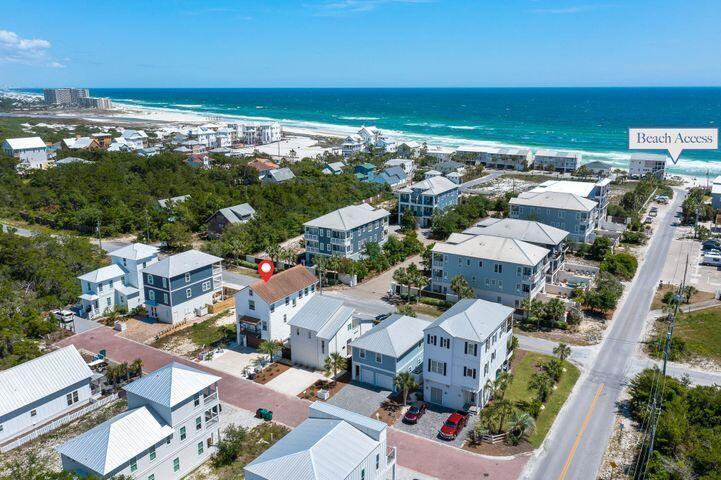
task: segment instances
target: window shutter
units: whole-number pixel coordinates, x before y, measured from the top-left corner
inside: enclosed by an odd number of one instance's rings
[[[464,366],[463,369],[463,376],[465,377],[467,373],[467,367]]]
[[[478,354],[478,344],[474,344],[474,354],[472,355],[477,356]]]
[[[431,359],[429,359],[428,362],[428,370],[430,373],[431,369]]]
[[[464,354],[468,354],[468,342],[464,342]]]
[[[473,369],[473,378],[476,379],[477,372],[476,369]]]
[[[447,372],[447,365],[444,361],[443,366],[443,375],[445,376]]]

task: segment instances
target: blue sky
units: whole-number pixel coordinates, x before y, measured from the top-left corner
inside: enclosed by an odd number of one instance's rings
[[[0,87],[80,86],[99,87],[179,87],[538,86],[721,85],[721,0],[611,0],[601,3],[590,0],[275,0],[202,2],[177,0],[125,1],[65,1],[3,0],[0,21]]]

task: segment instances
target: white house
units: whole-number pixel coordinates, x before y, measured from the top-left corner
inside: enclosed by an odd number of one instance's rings
[[[142,130],[136,130],[126,129],[122,131],[122,136],[125,140],[125,143],[129,146],[134,150],[142,149],[148,146],[148,135]]]
[[[124,282],[124,286],[133,288],[138,290],[140,303],[144,302],[144,294],[142,272],[143,269],[158,262],[158,248],[148,245],[140,243],[135,243],[110,252],[111,262],[121,267],[125,271]]]
[[[7,139],[3,141],[2,148],[3,154],[18,159],[20,162],[17,169],[46,169],[48,165],[47,147],[41,138],[37,137],[31,137]]]
[[[348,157],[354,154],[364,151],[365,145],[363,139],[358,135],[348,135],[344,140],[341,146],[341,152],[344,157]]]
[[[668,157],[664,155],[644,153],[636,153],[631,156],[629,166],[629,177],[639,179],[650,174],[662,179],[665,177],[665,170]]]
[[[91,395],[90,381],[94,375],[74,346],[70,345],[0,372],[0,444],[45,424],[89,402]]]
[[[344,357],[350,357],[350,342],[360,334],[360,323],[353,318],[354,309],[343,305],[343,301],[335,298],[318,294],[311,297],[305,304],[289,321],[291,332],[290,336],[291,358],[292,362],[306,367],[322,370],[326,359],[333,353],[338,353]]]
[[[508,366],[509,351],[508,344],[512,337],[512,319],[513,309],[499,304],[482,300],[462,299],[424,329],[424,351],[423,392],[425,401],[454,409],[482,408],[488,402],[489,394],[485,388],[487,381],[496,379]]]
[[[319,480],[343,479],[352,480],[396,480],[396,449],[387,445],[387,425],[383,422],[322,402],[318,401],[310,405],[308,418],[246,466],[244,470],[246,480]]]
[[[408,178],[412,178],[415,169],[415,165],[414,161],[410,159],[400,158],[396,158],[394,159],[390,159],[383,164],[387,167],[401,167]]]
[[[239,344],[244,344],[246,334],[264,340],[271,340],[284,341],[290,337],[290,327],[289,323],[292,319],[316,293],[317,278],[302,265],[298,265],[274,275],[266,282],[261,280],[250,285],[236,293],[235,298],[237,335]]]
[[[199,126],[191,129],[187,131],[187,136],[191,139],[196,141],[203,145],[207,149],[213,148],[218,145],[216,145],[216,130],[203,126]]]
[[[135,479],[160,480],[183,478],[209,458],[216,451],[220,435],[219,421],[220,405],[218,394],[218,377],[179,363],[173,362],[131,383],[124,388],[127,394],[128,410],[57,447],[64,471],[73,472],[82,477],[91,475],[103,479],[124,475]]]

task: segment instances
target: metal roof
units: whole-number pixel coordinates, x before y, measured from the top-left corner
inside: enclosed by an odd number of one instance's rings
[[[90,161],[77,157],[66,157],[55,161],[55,165],[58,166],[66,165],[75,163],[86,164],[91,164],[95,162]]]
[[[668,158],[667,155],[647,153],[633,153],[630,157],[630,161],[647,162],[666,162]]]
[[[268,176],[270,176],[274,181],[279,182],[287,181],[295,178],[294,174],[289,168],[285,167],[283,168],[276,169],[268,171]]]
[[[60,454],[72,459],[88,469],[102,475],[106,475],[162,440],[174,433],[174,429],[148,407],[140,407],[122,413],[59,446],[55,448]]]
[[[348,231],[377,220],[389,217],[390,213],[384,209],[372,207],[371,205],[364,203],[360,205],[353,205],[339,209],[317,218],[304,223],[304,226],[323,228],[338,230]]]
[[[477,342],[483,342],[513,313],[514,309],[500,304],[478,299],[461,299],[424,330],[428,331],[434,327],[439,327],[455,338],[459,338]]]
[[[163,367],[125,386],[123,390],[167,407],[172,407],[194,395],[209,386],[219,381],[219,377],[204,372],[177,362],[171,362]]]
[[[563,151],[552,149],[542,149],[535,152],[535,157],[550,158],[577,159],[575,160],[581,159],[581,154],[578,152],[567,151]]]
[[[16,150],[34,149],[43,148],[47,148],[46,144],[43,141],[38,135],[34,137],[12,138],[5,139],[5,142],[9,145],[11,149]]]
[[[152,257],[158,254],[158,248],[148,245],[140,243],[135,243],[121,248],[108,253],[112,257],[118,257],[133,260],[137,260]]]
[[[398,314],[394,314],[389,317],[355,340],[351,342],[351,347],[355,348],[359,348],[392,357],[397,358],[410,349],[423,339],[423,330],[428,326],[429,322],[425,320],[408,316]]]
[[[439,241],[432,249],[434,253],[445,253],[468,257],[490,260],[532,267],[540,263],[549,253],[548,249],[513,238],[507,238],[483,234],[475,235],[453,233],[445,243]]]
[[[117,278],[125,275],[125,271],[119,266],[115,264],[112,264],[92,271],[78,277],[81,280],[93,283],[97,283]]]
[[[532,206],[536,207],[588,212],[592,210],[599,204],[595,201],[570,193],[564,193],[558,192],[544,191],[542,192],[523,192],[517,197],[511,199],[509,205],[519,205]]]
[[[413,193],[413,190],[420,190],[425,194],[438,195],[457,188],[459,186],[445,177],[438,176],[432,177],[416,183],[407,188],[398,191],[402,193]]]
[[[89,380],[92,376],[92,372],[74,346],[70,345],[28,361],[16,366],[0,372],[0,416],[7,414],[85,380]]]
[[[342,300],[335,298],[322,295],[316,294],[296,313],[289,322],[289,325],[306,329],[316,332],[318,337],[326,339],[333,338],[340,328],[347,323],[348,319],[352,317],[354,310],[349,307],[345,307]]]
[[[240,223],[248,220],[247,217],[251,217],[255,215],[256,211],[248,203],[244,203],[229,207],[223,208],[218,211],[221,215],[225,217],[230,223]]]
[[[187,200],[192,197],[189,195],[183,195],[181,196],[177,196],[169,198],[161,199],[158,200],[158,204],[163,208],[167,208],[170,204],[174,204],[181,203]]]
[[[570,181],[565,181],[549,180],[542,183],[530,190],[532,192],[543,192],[547,191],[551,192],[568,193],[574,194],[588,199],[596,186],[596,183],[592,182]]]
[[[514,239],[536,244],[556,246],[566,239],[569,234],[567,231],[535,221],[507,218],[501,219],[493,218],[489,218],[477,223],[475,227],[471,227],[463,232],[465,234],[477,235],[482,234]]]
[[[196,250],[193,249],[168,257],[144,269],[142,273],[147,273],[168,278],[172,278],[222,261],[221,258]]]

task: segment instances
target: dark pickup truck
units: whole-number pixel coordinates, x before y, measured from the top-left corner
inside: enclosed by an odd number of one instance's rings
[[[446,440],[455,440],[467,423],[469,412],[457,411],[450,415],[444,423],[439,432],[439,437]]]

